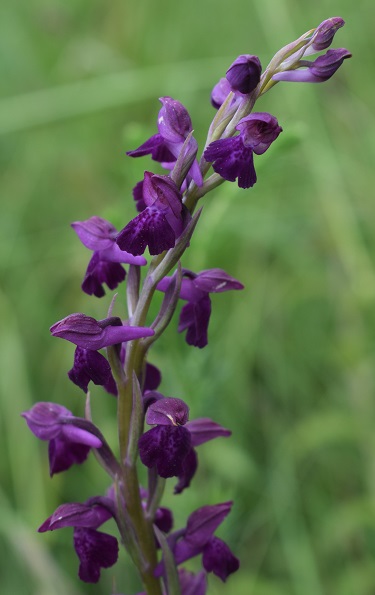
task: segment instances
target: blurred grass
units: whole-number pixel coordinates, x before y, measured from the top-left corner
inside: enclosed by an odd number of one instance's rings
[[[258,184],[250,191],[240,191],[233,185],[224,186],[209,198],[184,266],[195,270],[220,266],[246,284],[244,293],[214,296],[209,346],[203,352],[188,347],[173,325],[150,359],[163,370],[163,393],[188,399],[193,417],[208,415],[231,428],[234,437],[201,447],[199,472],[192,487],[176,500],[169,489],[165,501],[175,508],[177,527],[195,507],[233,497],[236,506],[220,532],[241,559],[241,570],[224,585],[210,578],[210,593],[246,595],[372,595],[375,591],[375,530],[374,383],[375,298],[373,212],[374,117],[372,2],[332,1],[327,8],[295,0],[219,3],[208,0],[177,4],[169,0],[126,2],[20,0],[0,7],[0,154],[2,195],[0,225],[1,400],[0,583],[3,591],[26,594],[110,593],[114,575],[119,593],[137,592],[138,585],[125,559],[96,586],[79,584],[69,530],[41,536],[35,528],[63,501],[80,501],[107,488],[106,478],[99,474],[93,460],[50,481],[46,464],[46,449],[31,436],[18,414],[38,400],[56,400],[80,415],[84,402],[65,375],[72,363],[72,347],[49,337],[48,326],[73,310],[103,317],[111,296],[97,301],[81,294],[79,287],[88,257],[68,225],[97,213],[120,226],[134,215],[130,189],[152,162],[126,159],[123,153],[154,132],[159,96],[169,94],[181,100],[189,109],[200,144],[213,114],[208,99],[210,88],[239,53],[258,53],[264,66],[276,50],[331,15],[341,15],[347,26],[337,34],[335,45],[348,47],[354,55],[326,85],[278,85],[256,108],[276,114],[285,132],[266,155],[257,160]],[[93,415],[114,445],[114,401],[93,390]]]

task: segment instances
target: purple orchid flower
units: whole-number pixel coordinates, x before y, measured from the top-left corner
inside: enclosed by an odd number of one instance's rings
[[[202,554],[202,561],[204,569],[208,572],[214,572],[224,583],[229,575],[238,570],[240,564],[238,558],[235,557],[226,543],[214,535],[216,530],[230,512],[232,506],[232,502],[227,502],[217,505],[201,507],[190,515],[187,522],[186,528],[172,533],[167,539],[177,565],[197,556]],[[164,565],[162,561],[156,568],[155,575],[160,577],[164,572]]]
[[[65,339],[82,348],[95,351],[105,347],[140,338],[151,336],[155,333],[151,328],[141,327],[135,327],[123,325],[119,317],[114,317],[107,318],[99,321],[82,313],[76,313],[70,315],[51,326],[50,330],[52,335],[58,337]]]
[[[175,493],[178,494],[188,487],[197,469],[197,455],[194,447],[198,446],[208,441],[221,436],[226,437],[230,436],[231,432],[208,418],[198,419],[188,422],[189,409],[182,399],[164,397],[159,393],[153,392],[144,394],[144,401],[147,408],[146,423],[156,426],[144,433],[139,440],[139,449],[141,461],[149,468],[156,467],[157,472],[160,476],[165,478],[177,476],[179,480],[175,488]]]
[[[208,326],[211,313],[211,301],[209,297],[209,293],[219,293],[231,290],[239,290],[245,288],[242,284],[221,269],[216,268],[203,271],[197,274],[186,269],[182,269],[183,276],[180,294],[180,299],[189,302],[182,308],[179,321],[178,331],[181,332],[187,330],[186,338],[187,344],[202,348],[208,344]],[[173,281],[173,276],[163,278],[157,285],[157,289],[161,291],[166,292]]]
[[[288,70],[277,73],[273,75],[272,79],[276,81],[302,82],[319,83],[324,82],[331,78],[342,64],[344,60],[351,57],[352,55],[349,51],[344,48],[328,50],[324,55],[318,57],[315,61],[311,62],[306,60],[302,60],[298,62],[298,67],[302,67],[304,70]]]
[[[204,157],[208,162],[212,162],[213,169],[222,177],[229,181],[235,181],[238,177],[238,186],[242,188],[248,188],[253,186],[257,180],[253,159],[253,153],[260,155],[264,153],[278,136],[282,130],[278,123],[276,118],[268,113],[255,112],[239,121],[236,129],[240,131],[239,135],[232,138],[220,139],[210,144],[204,153]]]
[[[150,154],[153,160],[161,163],[165,166],[176,161],[184,143],[188,136],[192,131],[192,123],[188,112],[184,106],[178,101],[177,101],[168,96],[159,98],[162,104],[158,117],[158,134],[153,136],[135,150],[127,152],[127,155],[134,157],[140,157]],[[198,163],[195,159],[189,170],[190,176],[198,186],[202,186],[203,180]],[[197,152],[198,146],[195,139],[192,136],[189,142],[189,152]]]
[[[142,254],[148,245],[151,256],[155,255],[174,247],[176,241],[191,218],[187,210],[182,203],[182,196],[176,185],[170,177],[163,175],[156,175],[146,171],[142,187],[143,199],[146,206],[137,217],[130,221],[118,235],[116,241],[120,248],[136,255]]]
[[[94,424],[85,419],[76,417],[66,408],[58,404],[47,402],[38,402],[31,409],[22,413],[30,429],[37,438],[49,442],[49,457],[50,475],[67,470],[74,464],[81,464],[86,460],[91,448],[99,449],[104,445],[101,434]]]
[[[125,279],[126,273],[120,263],[139,265],[144,265],[148,263],[145,258],[141,256],[134,256],[120,249],[116,242],[116,238],[118,233],[115,227],[106,220],[96,216],[94,216],[84,221],[78,221],[71,224],[82,243],[88,248],[94,252],[87,268],[82,286],[83,291],[88,294],[100,297],[106,295],[102,284],[106,283],[109,289],[114,289]]]
[[[112,567],[118,560],[118,543],[116,538],[109,534],[97,531],[98,527],[115,515],[113,501],[105,496],[88,499],[85,504],[75,503],[61,505],[39,528],[39,533],[67,527],[74,527],[74,547],[80,561],[79,576],[82,581],[89,583],[97,583],[100,577],[101,569]]]

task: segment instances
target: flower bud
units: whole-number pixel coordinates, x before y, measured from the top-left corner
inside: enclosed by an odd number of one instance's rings
[[[260,81],[261,69],[261,64],[258,57],[254,55],[241,55],[234,61],[226,73],[226,77],[231,86],[232,90],[245,94],[252,92],[256,87]]]

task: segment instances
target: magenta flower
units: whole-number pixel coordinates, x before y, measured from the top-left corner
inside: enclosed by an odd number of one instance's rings
[[[182,308],[180,316],[178,330],[180,333],[187,329],[186,340],[188,344],[201,348],[207,345],[208,339],[207,333],[209,321],[211,313],[211,301],[209,297],[209,293],[219,293],[231,290],[238,290],[243,289],[243,285],[224,271],[220,269],[210,269],[196,274],[184,268],[180,294],[180,298],[189,302]],[[173,281],[173,276],[162,279],[157,285],[157,289],[161,291],[166,292]]]
[[[119,247],[135,255],[142,254],[148,245],[151,256],[158,254],[173,247],[177,239],[190,219],[187,209],[183,206],[181,193],[171,178],[164,175],[155,175],[150,172],[145,172],[142,188],[144,202],[146,206],[137,217],[130,221],[118,235],[116,240]]]
[[[74,464],[81,464],[86,460],[91,448],[99,449],[104,445],[101,434],[94,424],[85,419],[76,417],[66,408],[58,404],[47,402],[38,402],[29,410],[22,413],[30,429],[37,438],[49,442],[49,457],[50,475],[67,470]]]
[[[225,542],[214,536],[216,530],[230,512],[232,506],[232,502],[225,502],[225,503],[209,506],[203,506],[190,515],[185,529],[179,530],[171,534],[168,538],[169,545],[174,555],[175,562],[178,565],[190,559],[202,554],[202,561],[204,569],[208,572],[212,572],[218,576],[222,581],[226,581],[229,575],[238,570],[239,566],[239,562]],[[162,561],[157,567],[155,574],[160,577],[164,572],[164,565]]]
[[[204,157],[208,162],[212,162],[213,169],[222,177],[227,180],[234,182],[238,177],[238,185],[242,188],[247,188],[251,187],[255,184],[257,179],[253,159],[253,153],[259,155],[264,153],[278,136],[282,130],[275,117],[267,113],[253,113],[241,120],[235,128],[241,132],[236,137],[217,140],[210,144],[204,153]]]
[[[85,504],[75,503],[61,505],[40,527],[37,531],[44,532],[67,527],[74,527],[74,548],[80,561],[79,576],[82,581],[90,583],[97,583],[100,577],[101,569],[111,567],[116,563],[118,556],[118,543],[116,538],[106,533],[97,531],[98,527],[115,515],[113,503],[110,498],[98,497],[87,500]]]
[[[232,433],[208,418],[198,419],[188,422],[188,407],[181,399],[164,397],[159,393],[152,391],[144,394],[144,403],[147,408],[146,417],[146,422],[154,427],[143,434],[139,441],[139,450],[141,461],[149,468],[155,467],[159,476],[166,478],[176,476],[179,480],[175,488],[175,493],[180,493],[189,486],[192,478],[196,471],[198,462],[195,447],[220,436],[227,437]]]
[[[78,221],[71,224],[82,243],[88,248],[94,252],[92,257],[88,265],[82,287],[83,291],[90,295],[101,297],[105,295],[103,284],[106,283],[109,288],[113,290],[125,279],[126,272],[120,263],[140,265],[148,264],[145,258],[141,256],[134,256],[120,249],[116,243],[117,231],[113,225],[100,217],[95,216],[83,221]]]

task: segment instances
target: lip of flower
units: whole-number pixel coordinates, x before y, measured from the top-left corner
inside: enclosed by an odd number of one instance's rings
[[[81,313],[76,313],[70,315],[51,326],[50,331],[53,336],[59,337],[67,340],[80,347],[86,349],[97,350],[109,346],[132,340],[154,335],[153,329],[145,327],[135,327],[122,325],[120,318],[105,319],[100,321]]]

